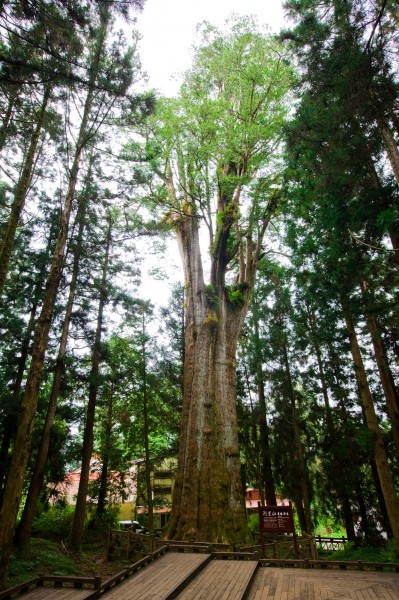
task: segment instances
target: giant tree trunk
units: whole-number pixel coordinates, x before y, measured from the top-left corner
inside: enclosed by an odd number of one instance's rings
[[[207,321],[204,309],[202,323],[186,322],[186,356],[184,372],[184,389],[182,427],[180,440],[179,467],[175,488],[169,537],[185,540],[219,542],[230,540],[243,541],[243,530],[245,522],[244,496],[241,482],[236,421],[235,362],[237,331],[232,325],[235,319],[225,299],[222,299],[219,322]],[[185,516],[177,521],[177,514]]]
[[[360,398],[368,428],[373,437],[373,442],[374,458],[381,486],[392,531],[398,553],[399,551],[399,500],[396,492],[392,474],[388,460],[373,401],[368,383],[363,361],[358,343],[355,329],[352,317],[348,307],[343,300],[343,313],[348,333]]]
[[[178,238],[186,279],[186,315],[182,421],[179,451],[179,462],[174,491],[173,506],[167,537],[177,539],[215,542],[232,541],[242,542],[246,537],[244,494],[241,482],[237,430],[235,377],[237,340],[247,310],[248,299],[239,307],[232,306],[222,284],[205,288],[199,246],[198,226],[196,218],[190,217],[179,225]]]

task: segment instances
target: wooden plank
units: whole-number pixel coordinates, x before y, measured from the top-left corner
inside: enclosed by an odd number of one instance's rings
[[[257,568],[257,563],[253,561],[232,561],[214,560],[178,595],[176,600],[193,600],[197,598],[206,598],[206,600],[240,600],[245,596],[246,589],[254,574]]]

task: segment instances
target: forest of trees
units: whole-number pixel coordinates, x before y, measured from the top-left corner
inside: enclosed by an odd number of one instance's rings
[[[161,98],[148,88],[140,60],[135,15],[146,7],[144,0],[1,0],[0,15],[0,587],[4,585],[11,548],[16,544],[28,554],[34,521],[48,506],[50,490],[74,467],[82,470],[68,545],[81,549],[87,520],[88,476],[93,452],[102,458],[101,482],[96,491],[96,519],[103,523],[111,471],[125,471],[133,459],[144,458],[148,473],[154,460],[179,456],[171,519],[163,535],[176,539],[245,542],[248,536],[244,500],[245,484],[259,489],[263,503],[276,504],[276,496],[292,499],[300,531],[311,534],[318,523],[334,523],[345,528],[348,538],[374,544],[391,538],[399,552],[399,153],[398,8],[395,0],[290,0],[285,3],[288,27],[275,36],[262,30],[253,18],[230,17],[224,30],[203,22],[192,62],[176,98]],[[182,259],[182,285],[171,287],[165,277],[163,298],[142,298],[140,283],[146,252],[160,264],[175,239]],[[149,477],[143,497],[151,517],[152,497]]]

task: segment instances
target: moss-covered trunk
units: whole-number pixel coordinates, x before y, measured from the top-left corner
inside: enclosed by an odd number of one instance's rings
[[[236,415],[235,374],[235,355],[237,336],[232,323],[234,317],[226,304],[221,309],[218,323],[204,313],[203,323],[188,322],[186,336],[186,357],[184,371],[184,388],[183,411],[178,474],[176,483],[171,526],[169,534],[173,538],[203,541],[240,541],[244,539],[245,516],[243,488],[241,484]]]
[[[227,290],[222,284],[209,286],[204,285],[196,217],[192,217],[179,224],[177,231],[186,278],[186,322],[185,335],[184,388],[178,472],[174,492],[172,516],[169,524],[168,537],[176,539],[217,542],[226,541],[243,541],[246,537],[244,494],[241,482],[237,430],[235,373],[236,365],[235,356],[238,336],[247,310],[247,298],[238,306],[234,306],[229,297]]]

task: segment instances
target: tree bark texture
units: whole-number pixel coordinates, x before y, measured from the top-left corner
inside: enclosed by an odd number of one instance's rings
[[[399,500],[396,492],[392,474],[379,425],[364,366],[351,313],[345,301],[343,301],[343,312],[348,334],[361,403],[368,428],[373,437],[373,442],[374,458],[381,486],[392,531],[398,553],[399,551]]]
[[[106,500],[108,488],[108,479],[109,463],[111,447],[111,439],[113,423],[113,399],[114,391],[112,382],[111,392],[108,401],[107,416],[104,428],[104,441],[101,452],[102,466],[100,478],[100,482],[96,512],[97,516],[101,519],[104,514],[106,505]]]
[[[36,513],[36,505],[43,484],[45,468],[50,444],[51,433],[56,413],[56,409],[60,392],[70,325],[78,278],[82,248],[82,241],[85,224],[85,218],[87,206],[87,195],[83,194],[78,210],[76,220],[78,224],[78,232],[75,246],[72,273],[60,342],[58,354],[45,422],[33,471],[24,508],[18,528],[17,537],[18,542],[23,548],[25,552],[29,551],[32,523]],[[89,169],[89,179],[91,166]]]
[[[376,317],[372,311],[368,310],[366,314],[368,326],[371,335],[374,351],[375,359],[378,367],[380,379],[386,402],[387,413],[391,424],[392,437],[395,445],[397,462],[399,459],[399,398],[392,373],[390,367],[388,357],[386,351],[380,332]],[[367,284],[365,280],[361,278],[360,283],[360,287],[364,297],[368,297]]]
[[[12,390],[13,394],[13,404],[11,413],[7,415],[6,436],[4,436],[2,445],[0,451],[0,506],[1,508],[3,494],[7,472],[8,472],[12,446],[16,432],[19,408],[21,400],[20,395],[28,357],[32,342],[32,338],[36,321],[36,316],[39,304],[42,299],[46,275],[44,267],[40,273],[35,285],[28,324],[21,344],[20,355],[17,361],[18,368]],[[52,225],[46,251],[46,258],[50,259],[51,247],[54,241],[54,230],[57,228]]]
[[[247,300],[242,308],[231,307],[223,286],[205,289],[200,253],[197,221],[195,217],[189,217],[177,226],[177,233],[186,279],[186,318],[185,337],[184,390],[178,473],[174,489],[173,508],[167,537],[176,539],[217,542],[228,541],[243,541],[245,537],[245,517],[244,494],[241,482],[237,430],[235,377],[237,340],[248,305]]]

